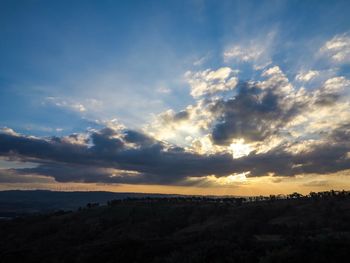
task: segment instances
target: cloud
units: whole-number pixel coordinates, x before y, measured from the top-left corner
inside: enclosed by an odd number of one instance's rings
[[[5,156],[15,156],[24,161],[35,161],[39,167],[24,169],[20,169],[21,173],[26,173],[52,176],[61,181],[72,181],[122,183],[157,183],[161,184],[182,182],[187,176],[207,175],[215,173],[219,175],[228,174],[233,170],[231,154],[224,154],[205,156],[187,152],[182,148],[173,146],[169,147],[138,132],[129,130],[120,134],[108,128],[90,134],[91,146],[87,143],[83,145],[71,143],[65,140],[55,137],[47,139],[41,139],[24,136],[15,136],[7,134],[0,134],[0,155]],[[133,176],[138,173],[141,176]]]
[[[252,40],[246,41],[240,41],[239,43],[235,43],[231,45],[225,50],[223,54],[224,62],[228,63],[229,62],[234,61],[240,63],[252,63],[254,68],[255,69],[259,70],[264,68],[272,63],[272,50],[274,45],[276,32],[270,32],[262,37],[258,37]]]
[[[234,45],[236,46],[233,46],[228,50],[224,52],[224,59],[227,60],[233,59],[235,58],[241,61],[246,62],[257,60],[264,53],[264,49],[258,46],[254,46],[254,45],[247,47],[243,47],[238,45]]]
[[[312,180],[314,181],[310,181],[303,184],[304,186],[317,187],[329,186],[330,184],[331,183],[327,180]]]
[[[24,174],[21,172],[14,169],[8,169],[4,170],[0,169],[0,183],[8,184],[8,183],[12,184],[13,183],[51,183],[55,180],[51,177],[46,175],[29,174],[27,173]]]
[[[310,81],[319,75],[319,71],[314,70],[310,70],[306,72],[301,72],[294,78],[298,81],[302,82],[306,82]]]
[[[188,106],[187,108],[176,112],[173,110],[168,110],[159,114],[160,115],[155,116],[153,121],[145,128],[145,131],[158,140],[162,141],[166,140],[176,144],[180,144],[183,139],[190,135],[198,132],[198,126],[192,125],[193,121],[192,117],[193,118],[195,114],[192,106]]]
[[[44,102],[55,106],[58,107],[69,109],[73,111],[80,112],[84,112],[87,110],[85,106],[83,104],[76,102],[71,101],[67,101],[67,100],[55,97],[47,97]]]
[[[227,145],[231,144],[233,139],[238,139],[242,138],[248,141],[262,141],[271,135],[276,134],[290,121],[302,111],[307,103],[301,99],[302,95],[292,87],[279,67],[274,66],[261,73],[263,77],[267,77],[266,81],[245,83],[241,83],[238,88],[237,95],[229,99],[220,99],[213,102],[210,109],[217,118],[217,122],[212,131],[212,138],[216,144]]]
[[[319,104],[328,105],[333,104],[339,100],[342,95],[346,95],[342,92],[344,91],[350,87],[350,81],[348,80],[344,77],[334,77],[325,81],[325,82],[320,89],[319,89],[314,93],[315,103],[321,105]]]
[[[114,168],[99,167],[97,166],[85,164],[84,165],[78,164],[72,164],[56,163],[52,162],[50,163],[43,164],[35,168],[29,168],[25,169],[17,170],[17,174],[23,175],[30,174],[36,174],[49,176],[55,179],[56,182],[61,182],[65,183],[70,182],[93,183],[115,183],[131,181],[131,178],[140,176],[138,172],[118,169]]]
[[[15,136],[19,136],[19,134],[12,129],[7,127],[4,127],[0,128],[0,133],[2,133],[11,135]]]
[[[211,54],[210,53],[206,54],[206,55],[199,58],[193,62],[193,65],[196,66],[200,66],[204,64],[211,56]]]
[[[218,177],[214,175],[212,175],[201,177],[189,177],[186,183],[189,184],[198,185],[202,187],[213,187],[217,186],[221,187],[223,186],[238,187],[238,186],[246,184],[247,179],[246,175],[250,174],[247,171],[246,173],[234,174],[226,176]]]
[[[322,84],[320,88],[307,90],[303,88],[297,88],[292,85],[279,67],[274,66],[266,70],[261,75],[266,78],[261,81],[253,81],[240,83],[236,89],[235,95],[229,98],[223,97],[208,101],[206,106],[214,120],[209,126],[214,144],[222,145],[229,145],[235,140],[244,139],[246,143],[260,143],[267,146],[273,139],[286,140],[294,140],[294,137],[305,136],[319,137],[320,128],[333,130],[350,118],[349,105],[349,92],[348,94],[349,81],[344,77],[334,77],[327,80]]]
[[[50,105],[64,109],[82,114],[86,114],[88,112],[95,112],[99,110],[100,110],[103,105],[102,101],[92,98],[87,99],[79,100],[68,98],[55,97],[49,96],[51,97],[46,97],[44,101],[41,103],[44,105]]]
[[[214,94],[218,92],[226,91],[234,89],[239,81],[235,75],[235,73],[237,72],[228,67],[223,67],[216,70],[212,70],[208,69],[204,71],[193,73],[188,71],[185,75],[191,87],[191,95],[196,98],[201,96]]]
[[[162,87],[157,88],[157,92],[165,94],[171,93],[171,89],[164,86],[160,86]]]
[[[158,143],[157,141],[149,136],[142,133],[142,132],[131,130],[126,130],[124,133],[124,134],[123,138],[126,142],[135,144],[142,147],[147,146],[151,146]]]
[[[228,67],[222,67],[195,72],[189,71],[185,74],[194,102],[177,111],[170,109],[157,114],[152,122],[142,129],[130,129],[114,119],[98,123],[102,129],[91,129],[86,133],[57,137],[36,137],[19,134],[9,128],[2,128],[0,132],[0,156],[14,158],[18,161],[36,163],[34,167],[2,169],[3,179],[11,181],[10,177],[26,181],[27,175],[52,178],[60,182],[98,182],[118,184],[200,185],[201,186],[234,184],[239,186],[247,177],[290,177],[298,175],[325,174],[343,171],[350,169],[350,105],[349,80],[335,71],[331,75],[323,76],[323,71],[300,71],[295,78],[296,82],[291,82],[280,66],[266,64],[261,72],[254,72],[254,79],[243,81],[238,79],[238,71]],[[252,62],[256,68],[271,58],[248,45],[246,49],[240,48],[226,54],[231,59],[239,59],[245,62]],[[327,50],[340,52],[346,45],[335,39],[333,44],[327,43]],[[71,108],[70,104],[48,99],[62,106]],[[299,87],[300,83],[306,87]]]
[[[350,63],[350,37],[346,34],[341,34],[343,35],[338,35],[334,36],[331,40],[327,41],[321,48],[320,50],[321,54],[323,54],[331,58],[332,61],[336,63]]]
[[[36,167],[37,165],[37,164],[29,162],[25,162],[16,160],[16,158],[1,158],[0,156],[0,170],[5,169],[16,169],[29,168]]]
[[[168,110],[160,114],[159,117],[163,122],[162,124],[172,123],[176,123],[188,120],[190,116],[190,109],[186,109],[178,112],[177,113],[172,110]]]
[[[192,127],[187,132],[184,141],[192,143],[186,149],[202,155],[232,154],[234,169],[229,174],[250,172],[249,176],[277,175],[282,176],[293,176],[303,173],[309,174],[314,173],[324,174],[348,168],[349,144],[344,135],[348,133],[349,127],[343,124],[348,123],[350,118],[349,105],[349,80],[342,76],[330,77],[318,86],[308,89],[295,87],[278,66],[272,66],[261,73],[262,80],[243,82],[239,83],[231,94],[227,96],[219,92],[212,96],[197,99],[196,105],[188,106],[184,112],[167,111],[165,115],[160,115],[164,121],[160,128],[171,127],[175,130],[179,127]],[[178,114],[184,114],[185,118],[180,121],[173,119]],[[205,181],[208,175],[203,175],[192,181],[199,182],[201,177]],[[341,134],[343,139],[336,140]]]
[[[86,143],[75,143],[64,138],[35,138],[22,135],[0,134],[0,155],[5,156],[15,156],[18,160],[35,162],[39,166],[14,170],[16,174],[54,177],[57,182],[92,182],[142,184],[163,184],[184,185],[203,182],[209,180],[212,184],[215,180],[220,184],[236,179],[233,175],[245,173],[247,177],[262,176],[274,174],[280,176],[293,176],[299,174],[323,174],[350,169],[350,164],[347,157],[350,150],[350,123],[333,130],[330,134],[326,135],[321,143],[315,144],[310,144],[307,150],[293,151],[288,150],[293,146],[287,142],[264,153],[259,153],[254,150],[247,155],[234,159],[229,152],[219,152],[211,154],[198,154],[177,146],[166,144],[138,131],[127,130],[117,131],[107,128],[91,133]]]

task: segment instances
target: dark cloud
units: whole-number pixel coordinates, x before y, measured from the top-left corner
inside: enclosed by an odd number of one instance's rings
[[[15,155],[23,160],[34,160],[41,165],[35,168],[21,169],[22,172],[49,175],[60,181],[83,181],[141,183],[176,183],[189,176],[200,176],[212,174],[223,175],[230,174],[234,169],[231,154],[225,154],[206,156],[186,152],[180,147],[166,148],[159,142],[150,144],[146,135],[141,136],[139,132],[128,132],[120,135],[130,141],[130,137],[124,135],[132,135],[132,141],[138,145],[134,148],[126,147],[125,142],[115,137],[117,134],[113,131],[103,129],[91,135],[93,146],[75,144],[53,138],[47,140],[21,136],[15,136],[8,134],[0,134],[0,154],[4,156]],[[109,168],[138,172],[140,176],[111,176]],[[127,171],[124,175],[130,175]]]
[[[235,173],[250,171],[250,176],[261,176],[273,173],[279,176],[291,176],[303,173],[317,173],[321,174],[350,169],[350,163],[347,155],[350,150],[349,139],[350,132],[349,125],[345,125],[335,130],[327,136],[327,143],[311,146],[305,152],[293,153],[287,151],[288,146],[281,146],[265,153],[259,154],[253,152],[247,156],[234,160],[231,155],[227,153],[204,155],[188,152],[179,147],[166,147],[159,142],[142,133],[129,130],[120,133],[110,129],[105,129],[92,133],[90,138],[93,145],[72,143],[61,138],[41,139],[30,137],[7,134],[0,134],[0,156],[15,156],[24,160],[34,160],[40,165],[36,167],[16,170],[17,174],[36,174],[50,176],[61,182],[92,182],[144,184],[184,184],[187,177],[201,177],[214,174],[219,177]],[[131,142],[137,146],[133,147],[127,146],[127,142]]]
[[[249,176],[263,176],[271,173],[280,176],[292,176],[303,173],[308,174],[314,173],[325,174],[350,169],[350,123],[345,123],[317,133],[310,133],[317,139],[308,144],[307,138],[297,138],[284,143],[263,153],[252,152],[247,156],[234,160],[231,154],[226,152],[207,154],[192,153],[186,149],[161,142],[142,132],[129,129],[115,130],[107,127],[93,132],[87,136],[76,134],[64,137],[38,138],[20,135],[8,129],[0,133],[0,156],[13,157],[23,161],[37,162],[38,167],[12,170],[6,178],[15,172],[17,176],[29,174],[50,176],[61,182],[92,182],[146,184],[190,184],[194,182],[185,182],[188,177],[203,177],[213,175],[218,177],[250,171]],[[205,109],[205,116],[209,119],[208,130],[214,143],[220,145],[230,145],[233,139],[243,138],[247,142],[264,142],[272,135],[278,135],[295,117],[300,116],[306,111],[333,105],[339,97],[339,85],[344,82],[344,78],[336,78],[320,89],[310,92],[299,93],[293,89],[279,69],[275,67],[266,72],[271,76],[266,82],[240,83],[237,87],[232,98],[216,97],[203,99],[201,104]],[[160,116],[163,122],[177,122],[189,119],[189,109],[175,113],[169,110]],[[304,149],[297,151],[293,148]]]
[[[169,110],[164,112],[159,115],[159,119],[163,125],[173,124],[188,120],[190,118],[190,114],[188,110],[186,109],[185,109],[178,112],[173,112],[175,111]]]
[[[331,132],[331,134],[323,138],[324,142],[314,145],[310,145],[303,151],[295,153],[289,153],[284,146],[264,154],[255,155],[255,154],[242,159],[241,165],[251,165],[251,176],[260,176],[271,172],[283,176],[291,176],[304,173],[309,174],[313,173],[318,174],[325,174],[350,169],[350,161],[349,157],[350,147],[350,125],[344,125]]]
[[[273,88],[263,89],[254,85],[242,82],[237,90],[237,94],[234,98],[226,100],[222,99],[216,100],[210,107],[211,112],[217,117],[217,123],[214,127],[212,133],[213,143],[221,145],[229,145],[234,138],[244,138],[247,142],[256,141],[262,141],[272,134],[278,133],[279,129],[302,111],[305,105],[300,102],[295,102],[291,105],[286,105],[285,98],[285,94],[279,92],[278,86],[274,86]]]
[[[138,145],[145,146],[149,146],[157,143],[156,140],[155,140],[149,136],[146,135],[141,132],[136,131],[132,130],[126,130],[123,137],[125,141],[130,143],[134,143]]]
[[[325,106],[330,106],[334,104],[335,102],[339,100],[340,96],[340,94],[330,94],[322,93],[324,94],[319,94],[321,95],[317,97],[315,103],[316,105]]]
[[[105,154],[109,155],[109,154],[118,152],[119,150],[123,149],[124,145],[123,141],[120,139],[112,136],[116,135],[115,131],[109,128],[104,128],[98,132],[94,132],[91,136],[92,141],[93,143],[93,147],[91,147],[91,151],[96,152],[96,153],[105,155]]]
[[[73,144],[65,141],[59,138],[55,137],[48,139],[29,137],[23,136],[19,136],[8,134],[0,134],[0,154],[6,156],[17,155],[21,156],[47,160],[59,161],[64,162],[69,162],[73,160],[77,161],[86,159],[86,145]]]
[[[82,182],[91,183],[95,182],[114,183],[117,181],[113,179],[113,171],[107,168],[103,168],[86,164],[85,165],[69,163],[44,162],[40,166],[33,168],[17,169],[17,174],[37,174],[48,175],[54,178],[58,182]],[[121,179],[123,176],[127,176],[127,173],[120,172],[118,175]]]
[[[187,120],[189,117],[189,113],[185,110],[183,110],[179,112],[174,115],[173,119],[176,123],[176,121],[180,121]]]
[[[296,117],[303,116],[305,112],[315,112],[321,109],[336,110],[337,103],[348,99],[345,93],[345,88],[349,86],[349,82],[343,77],[335,77],[328,80],[321,87],[317,89],[307,91],[304,89],[294,89],[280,70],[276,68],[272,68],[273,72],[268,80],[261,82],[246,82],[240,83],[236,89],[236,95],[228,99],[222,98],[206,101],[210,111],[215,118],[215,122],[212,128],[212,139],[215,144],[222,145],[228,145],[232,143],[232,139],[244,138],[246,142],[261,142],[273,135],[280,135],[281,130],[287,127],[290,122]]]

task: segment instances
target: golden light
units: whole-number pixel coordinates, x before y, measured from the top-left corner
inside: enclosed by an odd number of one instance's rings
[[[243,173],[228,175],[230,176],[216,178],[216,182],[221,185],[228,185],[238,183],[247,182],[247,177],[245,176],[251,172],[243,172]]]
[[[234,141],[230,146],[230,150],[232,151],[232,155],[234,159],[240,158],[248,155],[252,150],[251,146],[249,144],[245,144],[244,141],[244,139],[237,139],[239,140],[234,140]]]
[[[230,174],[232,175],[218,177],[215,175],[211,175],[203,177],[188,177],[187,180],[189,181],[196,182],[203,185],[209,183],[210,186],[222,186],[239,185],[247,182],[247,178],[246,176],[251,172],[247,171],[249,172],[238,173]]]

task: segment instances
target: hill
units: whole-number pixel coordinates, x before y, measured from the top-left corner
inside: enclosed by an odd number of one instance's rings
[[[40,262],[211,262],[319,262],[344,262],[350,255],[350,196],[340,196],[297,198],[238,203],[235,199],[187,198],[142,198],[110,201],[107,206],[98,206],[93,204],[74,212],[61,212],[17,218],[9,221],[0,221],[0,262]]]
[[[102,205],[107,203],[108,200],[142,197],[154,197],[177,196],[175,195],[152,194],[134,193],[96,192],[98,191],[84,192],[65,192],[41,190],[24,191],[18,190],[11,190],[9,191],[0,191],[0,218],[11,218],[22,215],[34,213],[46,213],[61,210],[76,210],[80,207],[84,206],[88,203],[98,203]]]

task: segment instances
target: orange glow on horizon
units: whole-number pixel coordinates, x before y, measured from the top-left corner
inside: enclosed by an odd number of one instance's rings
[[[222,195],[249,196],[279,194],[288,194],[294,192],[298,192],[303,194],[307,194],[312,191],[326,191],[331,189],[338,190],[350,190],[350,181],[348,180],[349,170],[342,173],[337,173],[330,175],[312,175],[291,177],[275,177],[271,176],[257,177],[247,177],[243,181],[243,175],[229,176],[218,180],[228,180],[226,184],[201,186],[182,186],[160,185],[142,185],[120,184],[111,184],[75,183],[60,183],[56,182],[42,183],[6,183],[0,185],[0,190],[8,190],[13,189],[26,190],[41,189],[57,191],[100,191],[123,192],[153,193],[168,194],[199,195]]]

